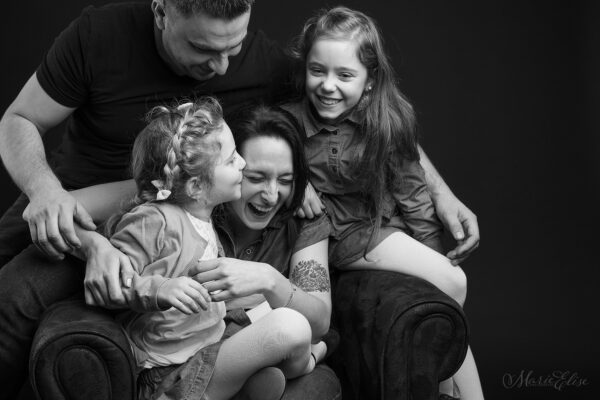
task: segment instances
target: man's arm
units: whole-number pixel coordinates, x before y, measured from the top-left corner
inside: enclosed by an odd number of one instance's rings
[[[64,252],[73,247],[80,247],[80,242],[75,232],[73,222],[74,218],[85,229],[95,229],[93,222],[83,207],[65,190],[48,165],[41,136],[49,129],[60,123],[73,112],[74,108],[65,107],[55,101],[42,89],[34,73],[24,86],[18,96],[6,111],[0,123],[0,154],[6,168],[17,185],[27,196],[31,202],[22,216],[28,222],[32,239],[46,254],[56,258],[62,258]]]
[[[463,261],[478,247],[480,239],[479,229],[476,215],[461,202],[452,192],[431,162],[421,147],[419,145],[420,162],[425,172],[426,182],[439,218],[458,243],[457,247],[450,251],[447,255],[451,260],[453,265],[457,265]]]

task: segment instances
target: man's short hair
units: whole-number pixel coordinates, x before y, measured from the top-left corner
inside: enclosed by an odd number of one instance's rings
[[[227,19],[228,20],[234,19],[244,14],[249,11],[255,0],[167,0],[168,3],[172,4],[175,8],[182,16],[187,17],[200,12],[205,13],[215,18]]]

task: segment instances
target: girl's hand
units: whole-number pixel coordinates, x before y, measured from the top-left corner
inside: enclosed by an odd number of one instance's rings
[[[305,218],[312,219],[316,216],[322,215],[325,209],[325,205],[323,204],[321,200],[311,183],[309,182],[305,190],[305,194],[302,206],[296,211],[296,215],[300,218]]]
[[[213,301],[222,301],[246,296],[264,292],[271,289],[275,286],[275,274],[281,275],[268,264],[223,257],[217,259],[202,261],[190,269],[189,274],[194,280],[200,283],[210,292]]]
[[[158,304],[161,308],[165,309],[173,307],[185,314],[190,315],[208,309],[208,304],[211,300],[208,291],[199,283],[188,277],[182,276],[167,280],[160,288],[157,295]]]

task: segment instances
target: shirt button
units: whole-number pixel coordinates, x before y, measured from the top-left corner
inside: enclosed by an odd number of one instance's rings
[[[251,255],[253,253],[253,249],[251,248],[247,248],[245,251],[245,252],[247,255]]]
[[[332,148],[331,150],[332,154],[337,154],[338,151],[337,148]]]

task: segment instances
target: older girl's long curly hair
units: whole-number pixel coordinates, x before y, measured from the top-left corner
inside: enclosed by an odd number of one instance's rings
[[[327,10],[322,10],[306,22],[301,33],[294,41],[291,47],[291,54],[297,63],[296,85],[300,94],[305,92],[307,56],[315,42],[320,39],[351,40],[357,43],[359,61],[366,67],[373,90],[364,92],[356,108],[361,123],[359,133],[353,137],[354,152],[353,176],[360,185],[374,212],[373,224],[376,232],[381,224],[382,212],[381,208],[387,189],[398,183],[399,177],[398,173],[403,160],[412,161],[419,160],[415,113],[412,106],[398,88],[393,68],[385,52],[382,37],[374,20],[361,12],[344,7],[337,7]]]

